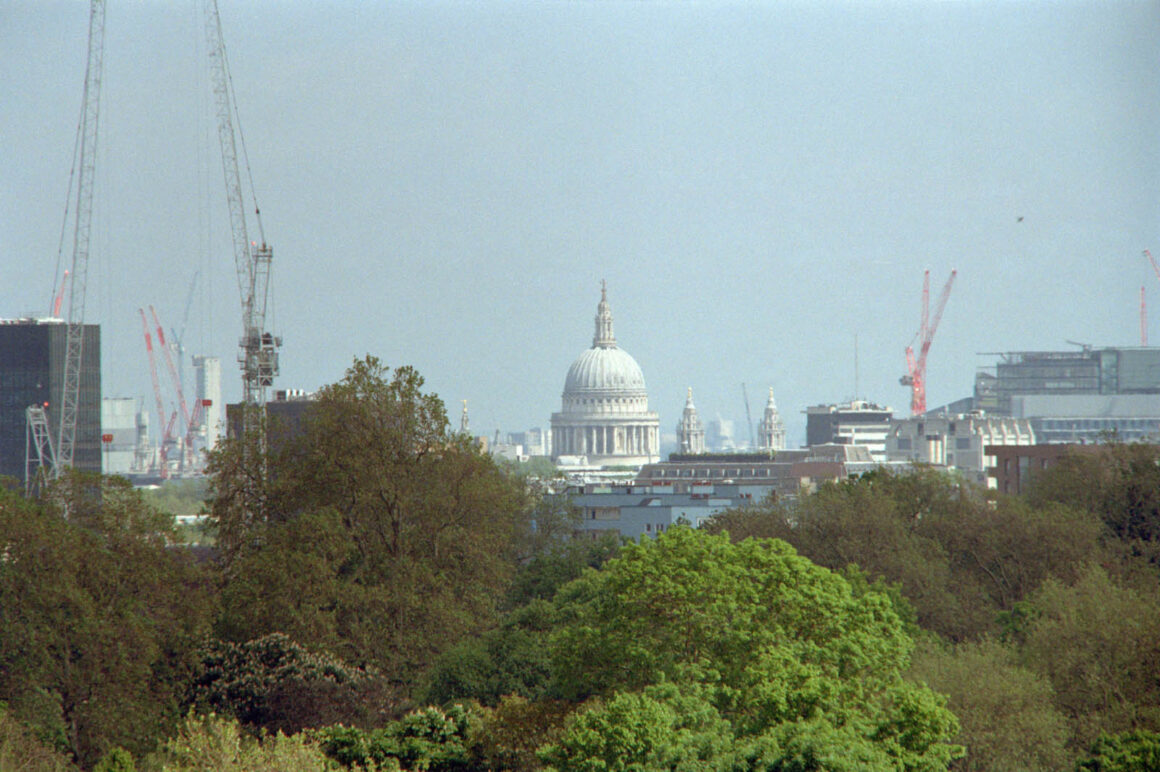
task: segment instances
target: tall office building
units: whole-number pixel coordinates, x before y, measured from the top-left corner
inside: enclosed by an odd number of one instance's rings
[[[850,403],[812,406],[807,409],[807,446],[813,446],[834,443],[866,446],[875,461],[884,461],[886,457],[886,439],[891,425],[892,409],[862,400],[855,400]]]
[[[225,430],[221,381],[221,363],[219,357],[205,356],[193,356],[193,362],[195,373],[196,395],[203,405],[204,446],[207,451],[214,448]]]
[[[995,367],[980,370],[976,376],[973,408],[992,414],[1029,420],[1039,443],[1073,443],[1096,442],[1113,433],[1122,441],[1160,441],[1160,347],[1083,347],[1069,351],[1030,351],[1001,353]]]
[[[0,320],[0,474],[24,480],[27,439],[26,409],[33,405],[46,406],[50,437],[55,446],[59,439],[60,407],[63,397],[64,362],[68,325],[58,319],[23,319]],[[84,328],[73,464],[75,469],[100,473],[102,469],[101,424],[100,332],[98,324],[86,324]]]

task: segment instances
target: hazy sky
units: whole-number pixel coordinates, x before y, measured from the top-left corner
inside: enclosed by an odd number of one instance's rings
[[[1140,251],[1160,248],[1160,2],[318,2],[219,0],[234,84],[267,239],[274,247],[271,326],[283,335],[281,387],[311,389],[338,380],[353,358],[371,352],[391,365],[416,365],[456,420],[464,398],[477,434],[548,425],[570,363],[591,344],[600,280],[607,278],[618,343],[640,363],[664,432],[672,432],[690,385],[703,418],[744,419],[741,383],[746,383],[756,421],[771,385],[795,446],[803,442],[806,406],[859,396],[908,412],[904,351],[918,327],[923,270],[931,269],[933,296],[954,267],[960,272],[929,357],[929,406],[970,395],[979,352],[1066,348],[1068,340],[1103,345],[1138,345],[1140,286],[1148,288],[1153,342],[1160,342],[1160,283]],[[235,355],[241,320],[199,5],[194,0],[109,0],[93,241],[86,320],[102,324],[104,393],[152,398],[138,307],[155,305],[167,326],[178,329],[193,285],[186,348],[222,357],[228,400],[241,397]],[[88,3],[53,0],[0,0],[0,317],[45,312],[50,307],[86,59]]]

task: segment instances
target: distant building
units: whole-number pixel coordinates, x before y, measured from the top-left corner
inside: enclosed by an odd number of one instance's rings
[[[1073,351],[1031,351],[1002,353],[993,369],[980,370],[976,375],[974,406],[993,415],[1003,415],[1029,420],[1040,443],[1095,443],[1111,432],[1124,441],[1156,441],[1160,436],[1160,347],[1102,348],[1085,346]]]
[[[875,461],[886,461],[886,439],[890,429],[893,412],[891,408],[858,399],[848,403],[811,406],[805,411],[807,416],[807,446],[814,446],[832,443],[856,445],[866,447]]]
[[[756,485],[775,492],[781,499],[792,499],[806,492],[812,492],[825,482],[843,479],[879,468],[883,463],[873,459],[865,445],[828,444],[808,448],[784,450],[776,453],[764,452],[738,453],[672,454],[667,461],[645,465],[635,479],[638,484],[670,483],[676,492],[688,492],[690,487],[707,483],[722,484]]]
[[[551,446],[554,462],[565,467],[565,458],[582,457],[590,464],[600,466],[639,466],[659,459],[659,419],[657,413],[650,411],[643,372],[633,357],[618,347],[613,331],[613,318],[607,298],[606,287],[602,286],[595,322],[594,344],[576,359],[567,372],[560,411],[551,416]]]
[[[1097,348],[1084,345],[1080,350],[1064,351],[1026,351],[1001,353],[992,373],[982,369],[976,377],[975,406],[992,414],[1012,415],[1013,398],[1017,396],[1038,395],[1111,395],[1144,394],[1160,395],[1160,347],[1115,347]]]
[[[108,441],[103,441],[103,473],[128,476],[140,473],[147,469],[151,460],[151,450],[148,436],[149,418],[139,398],[127,397],[104,397],[102,401],[102,415],[101,420],[103,437]]]
[[[195,372],[196,397],[202,404],[203,432],[204,449],[208,451],[214,449],[225,431],[224,406],[222,397],[221,364],[220,358],[209,356],[194,356],[192,360]]]
[[[49,431],[54,447],[59,440],[60,408],[63,397],[67,324],[58,319],[26,319],[0,320],[0,474],[24,481],[27,440],[26,409],[32,405],[46,406]],[[73,467],[79,470],[100,473],[102,469],[100,347],[100,327],[94,324],[85,324],[83,336],[76,432],[73,451]]]
[[[522,446],[521,454],[529,457],[536,456],[550,456],[550,433],[539,427],[534,427],[521,432],[508,433],[506,444]]]
[[[693,402],[692,389],[690,386],[688,390],[686,404],[682,413],[682,417],[676,428],[678,452],[684,454],[697,454],[705,452],[705,432]]]
[[[767,485],[715,483],[701,483],[678,491],[672,483],[636,483],[632,484],[595,484],[569,490],[571,502],[581,511],[580,534],[594,539],[610,532],[637,540],[643,537],[653,537],[677,525],[699,526],[714,515],[729,509],[752,504],[762,499],[771,488]]]
[[[315,394],[299,389],[282,389],[274,391],[274,399],[266,402],[266,412],[269,440],[274,443],[295,437],[303,431],[306,417],[315,402]],[[229,437],[236,438],[242,435],[244,424],[245,405],[241,403],[233,403],[226,406],[226,417]]]
[[[735,434],[735,425],[733,420],[723,418],[719,413],[715,418],[710,420],[706,430],[705,441],[707,449],[712,452],[730,453],[738,450]]]
[[[1035,444],[1035,434],[1029,421],[1001,416],[987,417],[981,414],[928,414],[893,420],[886,442],[886,453],[889,460],[917,462],[957,469],[967,474],[976,482],[984,484],[993,483],[988,477],[988,470],[995,465],[995,459],[985,449],[998,446],[1029,446]]]
[[[988,446],[985,451],[995,461],[988,470],[988,474],[992,481],[991,487],[1005,494],[1016,495],[1025,493],[1034,475],[1051,467],[1066,454],[1094,447],[1059,444],[1039,444],[1028,446]]]

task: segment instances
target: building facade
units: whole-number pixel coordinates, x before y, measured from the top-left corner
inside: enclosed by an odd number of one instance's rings
[[[893,414],[892,409],[862,400],[855,400],[848,403],[812,406],[807,409],[807,445],[812,446],[833,443],[865,446],[876,461],[886,461],[886,439],[890,430]]]
[[[202,422],[203,446],[206,451],[213,450],[225,432],[224,404],[222,397],[221,363],[220,358],[209,356],[193,356],[193,363],[195,374],[196,396],[202,405]]]
[[[58,319],[26,319],[0,320],[0,474],[24,480],[27,443],[26,409],[33,405],[46,406],[48,430],[55,448],[60,426],[60,406],[63,398],[64,364],[68,325]],[[100,473],[102,469],[100,347],[100,327],[94,324],[85,324],[83,336],[76,431],[74,440],[73,467],[79,470]]]
[[[995,466],[995,459],[986,448],[998,446],[1027,446],[1036,444],[1036,435],[1029,421],[1008,417],[988,417],[982,414],[926,414],[919,416],[897,419],[893,422],[886,440],[886,452],[889,460],[916,462],[957,469],[969,476],[973,481],[993,486],[994,480],[988,477],[988,470]]]
[[[638,363],[617,345],[613,330],[613,318],[607,298],[606,287],[602,286],[595,322],[594,344],[576,359],[567,372],[560,411],[551,416],[551,444],[553,460],[564,467],[572,462],[603,466],[639,466],[659,459],[659,419],[657,413],[650,411],[644,377]]]
[[[703,483],[678,491],[672,483],[635,483],[624,485],[588,485],[568,490],[570,500],[580,511],[579,535],[595,539],[609,532],[637,540],[643,537],[654,537],[676,525],[700,526],[714,515],[726,510],[759,502],[771,490],[770,485]]]
[[[667,461],[653,463],[642,467],[636,478],[636,484],[672,484],[674,492],[686,493],[696,486],[707,484],[759,486],[776,493],[779,498],[791,500],[804,493],[813,492],[822,484],[871,471],[882,466],[883,462],[875,461],[866,447],[846,444],[828,444],[806,448],[784,450],[779,452],[682,454],[672,454]]]
[[[148,437],[149,427],[149,418],[140,398],[126,397],[107,397],[102,399],[103,473],[126,476],[135,475],[148,469],[152,455]]]
[[[1082,445],[1050,444],[1038,444],[1030,446],[994,446],[987,448],[986,453],[995,460],[988,472],[991,482],[990,486],[1005,494],[1016,495],[1026,492],[1035,475],[1051,467],[1067,454],[1074,452],[1084,452],[1094,446]]]
[[[1001,353],[995,367],[979,370],[975,380],[974,408],[989,413],[1029,420],[1040,443],[1093,443],[1111,434],[1124,441],[1160,441],[1160,347],[1084,347],[1070,351],[1030,351]]]

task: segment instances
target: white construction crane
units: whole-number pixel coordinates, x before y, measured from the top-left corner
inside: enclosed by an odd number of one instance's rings
[[[265,330],[269,279],[273,249],[266,243],[261,223],[260,211],[255,200],[254,215],[259,239],[251,242],[248,232],[239,165],[238,148],[240,144],[252,197],[253,186],[239,120],[236,134],[234,126],[237,113],[216,0],[205,0],[205,19],[213,89],[234,248],[235,263],[242,308],[242,333],[238,358],[242,372],[244,403],[264,408],[267,390],[278,372],[278,350],[282,340]]]
[[[103,60],[105,20],[105,0],[91,0],[88,51],[81,114],[79,119],[74,170],[77,182],[70,289],[61,398],[56,443],[52,444],[44,405],[27,408],[28,436],[26,447],[26,487],[31,490],[39,476],[57,478],[73,465],[84,341],[84,315],[87,272],[92,220],[92,206]],[[31,461],[35,452],[36,464]]]

